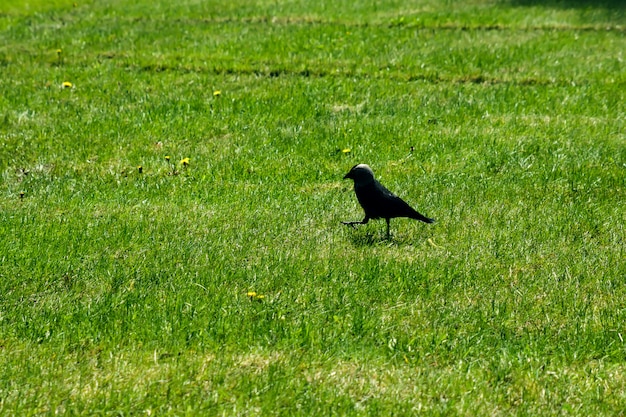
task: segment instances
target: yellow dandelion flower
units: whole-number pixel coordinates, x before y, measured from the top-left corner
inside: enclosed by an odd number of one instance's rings
[[[140,164],[137,168],[139,173],[141,174],[143,172],[143,168]]]
[[[253,291],[249,291],[248,293],[247,291],[247,296],[251,298],[252,298],[256,297],[257,293]]]
[[[56,51],[57,55],[61,55],[62,51],[62,49],[56,49]]]
[[[216,97],[217,97],[221,96],[222,92],[221,94],[221,90],[216,90],[213,92],[213,96]]]
[[[265,295],[261,294],[259,294],[255,297],[257,300],[261,300],[265,298]]]
[[[342,148],[342,153],[347,154],[345,153],[350,153],[351,151],[352,150],[348,148],[344,148],[343,150]]]
[[[190,159],[188,158],[183,158],[180,162],[180,164],[184,166],[188,166],[190,162]]]
[[[72,88],[73,86],[72,82],[66,81],[62,83],[62,87],[65,88]]]
[[[165,159],[168,163],[170,161],[170,157],[171,156],[167,155],[166,154]]]

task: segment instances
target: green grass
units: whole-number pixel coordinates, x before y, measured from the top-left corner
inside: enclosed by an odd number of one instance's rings
[[[626,411],[626,279],[625,12],[618,2],[449,1],[232,2],[43,2],[33,1],[0,5],[0,415],[623,415]],[[385,222],[373,222],[354,231],[339,224],[363,216],[348,182],[340,179],[356,163],[369,163],[384,184],[438,222],[430,226],[403,219],[392,220],[392,240],[385,240]]]

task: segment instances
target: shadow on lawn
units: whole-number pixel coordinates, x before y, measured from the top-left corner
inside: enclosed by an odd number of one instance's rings
[[[349,237],[354,246],[360,247],[371,246],[400,246],[413,245],[419,242],[415,239],[411,239],[409,235],[403,234],[395,235],[392,233],[390,238],[387,238],[385,231],[373,230],[368,230],[366,231],[352,231]]]
[[[372,232],[374,231],[359,232],[355,231],[350,233],[350,239],[354,245],[360,247],[367,246],[371,246],[383,243],[388,243],[393,241],[393,239],[387,239],[383,234]]]

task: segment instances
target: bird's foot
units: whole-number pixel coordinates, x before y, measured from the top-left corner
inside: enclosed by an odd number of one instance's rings
[[[342,221],[341,223],[348,226],[353,227],[351,228],[356,229],[356,224],[361,224],[361,222],[355,221],[350,222],[346,221]]]

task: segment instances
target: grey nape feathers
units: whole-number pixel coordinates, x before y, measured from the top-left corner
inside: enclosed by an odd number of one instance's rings
[[[391,192],[375,179],[372,169],[367,164],[357,164],[344,176],[344,180],[348,178],[354,180],[354,190],[358,200],[365,213],[365,218],[361,221],[341,222],[354,228],[356,224],[367,224],[370,219],[374,219],[385,218],[387,225],[387,239],[390,235],[390,219],[398,217],[406,217],[418,220],[427,223],[433,223],[435,220],[424,216],[415,210],[399,197]]]

